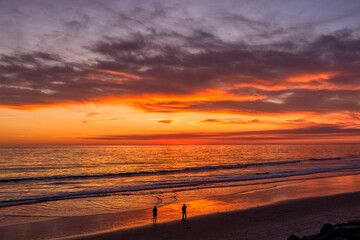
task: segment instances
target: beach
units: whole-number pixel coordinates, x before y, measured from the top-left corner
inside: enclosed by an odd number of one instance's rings
[[[291,184],[281,184],[274,188],[252,192],[218,196],[206,199],[200,199],[187,202],[188,208],[188,219],[185,223],[181,221],[180,203],[173,203],[159,208],[159,221],[155,225],[151,223],[151,209],[139,210],[125,212],[55,218],[50,220],[33,222],[0,227],[1,239],[137,239],[285,239],[293,233],[299,236],[315,234],[325,222],[333,224],[360,218],[360,192],[356,191],[358,184],[359,174],[334,177],[303,180],[296,180]],[[330,185],[322,192],[316,187],[327,182],[339,183]],[[235,206],[239,206],[239,202],[243,203],[243,209],[237,210],[231,210]],[[196,211],[191,211],[191,208],[196,208]],[[247,203],[244,199],[248,199]]]
[[[325,222],[333,224],[352,219],[360,218],[360,192],[330,196],[315,198],[311,198],[282,202],[274,204],[245,210],[214,214],[191,218],[185,223],[177,221],[156,225],[152,225],[124,230],[108,232],[85,236],[80,236],[68,239],[78,240],[97,239],[95,240],[116,239],[225,239],[242,239],[246,240],[265,239],[270,239],[274,240],[287,239],[291,234],[295,234],[299,236],[315,234]]]

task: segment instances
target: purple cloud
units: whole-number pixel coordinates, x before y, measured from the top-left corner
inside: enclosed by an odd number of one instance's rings
[[[180,6],[163,2],[156,4],[152,2],[139,6],[130,2],[115,4],[112,9],[107,1],[103,3],[92,1],[89,6],[106,19],[106,26],[117,31],[104,31],[95,39],[87,39],[92,27],[99,27],[97,22],[92,26],[85,24],[92,12],[85,11],[80,17],[69,13],[70,19],[58,15],[54,16],[70,34],[70,42],[76,31],[84,32],[84,42],[76,48],[84,52],[85,59],[79,60],[80,54],[75,58],[71,58],[59,51],[38,50],[8,51],[0,54],[0,105],[4,107],[24,108],[34,106],[102,102],[111,99],[126,99],[126,103],[148,111],[167,112],[188,111],[279,114],[301,112],[325,113],[340,112],[359,112],[360,51],[358,31],[354,28],[339,27],[320,33],[316,32],[304,32],[306,37],[298,38],[297,31],[307,29],[309,25],[302,22],[294,27],[283,27],[282,23],[263,18],[256,18],[243,12],[233,12],[239,7],[236,3],[231,7],[218,4],[216,8],[207,8],[196,16],[177,13],[187,13],[187,6]],[[193,96],[209,90],[220,90],[224,92],[223,99],[181,102],[173,100],[166,101],[166,96],[189,99]],[[319,21],[314,21],[311,25],[330,24],[335,21],[358,17],[349,6],[344,16],[333,13],[324,14]],[[289,78],[304,75],[315,75],[324,73],[335,73],[327,79],[313,79],[305,84],[290,82]],[[140,99],[160,95],[164,101],[150,103]],[[59,6],[56,2],[47,6],[50,12],[63,8],[66,4]],[[20,9],[18,5],[7,3],[4,9]],[[209,13],[223,26],[229,27],[222,29],[213,19],[206,20]],[[242,27],[247,34],[244,36],[236,29]],[[242,100],[242,96],[253,96],[258,98]],[[111,22],[106,14],[120,21]],[[115,75],[105,71],[119,72],[124,74]],[[225,30],[237,36],[228,37]],[[310,7],[305,4],[301,7],[311,11]],[[114,11],[118,8],[128,10]],[[256,12],[264,9],[252,9]],[[37,7],[45,7],[38,3]],[[22,10],[18,13],[23,17]]]

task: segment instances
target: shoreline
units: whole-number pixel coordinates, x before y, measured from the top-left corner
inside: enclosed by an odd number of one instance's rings
[[[177,202],[163,206],[159,210],[159,223],[153,227],[151,223],[151,209],[135,210],[129,212],[107,213],[91,215],[62,217],[48,220],[0,227],[0,235],[8,239],[112,239],[121,236],[121,239],[136,239],[141,238],[150,239],[148,235],[141,236],[136,234],[144,231],[148,234],[156,236],[158,229],[169,233],[164,235],[160,234],[153,239],[176,239],[175,233],[182,235],[178,239],[203,239],[200,232],[193,233],[195,228],[199,230],[202,224],[210,226],[214,220],[220,223],[211,227],[223,233],[224,237],[216,235],[222,239],[226,239],[227,232],[237,231],[235,226],[225,230],[222,222],[227,222],[226,226],[232,226],[230,219],[245,228],[241,229],[246,232],[255,232],[254,225],[261,229],[267,229],[271,225],[261,219],[268,218],[274,221],[271,217],[274,213],[287,222],[296,222],[293,215],[287,206],[292,204],[295,210],[302,207],[308,200],[323,201],[315,211],[319,216],[328,215],[333,217],[324,219],[336,219],[340,209],[346,210],[345,219],[334,220],[332,223],[347,221],[357,217],[350,214],[349,208],[355,207],[360,213],[360,207],[355,204],[352,199],[360,200],[360,193],[358,188],[360,180],[360,174],[357,175],[337,176],[325,178],[301,180],[283,183],[279,185],[270,185],[263,189],[244,193],[234,192],[210,197],[186,202],[186,198],[179,197]],[[181,224],[179,208],[183,201],[189,206],[188,221],[186,225]],[[337,201],[344,206],[326,210],[329,213],[317,211],[325,206]],[[311,235],[312,232],[297,233],[293,231],[284,238],[285,239],[292,234],[302,235]],[[308,214],[300,215],[296,218],[301,219],[311,215],[309,211]],[[326,222],[317,221],[317,230]],[[212,239],[204,229],[204,239]],[[242,218],[255,220],[251,224]],[[189,232],[190,236],[183,236],[183,231]],[[294,225],[303,226],[302,222],[298,222]],[[248,235],[247,238],[237,238],[240,239],[252,239]],[[276,229],[280,226],[271,226]],[[239,218],[236,216],[244,216]]]
[[[169,221],[154,225],[150,224],[142,226],[128,228],[67,237],[57,239],[68,240],[81,240],[130,239],[245,239],[249,240],[256,239],[287,239],[292,233],[299,236],[315,234],[325,223],[334,224],[355,219],[360,219],[360,191],[356,192],[346,193],[327,196],[287,200],[263,206],[255,207],[247,209],[196,216],[190,218],[184,223],[180,220]]]

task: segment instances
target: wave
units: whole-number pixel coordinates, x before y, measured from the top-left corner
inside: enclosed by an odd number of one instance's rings
[[[96,166],[86,165],[66,165],[62,166],[44,166],[32,167],[34,166],[28,167],[19,167],[21,166],[15,167],[8,167],[0,169],[0,171],[5,171],[5,172],[9,171],[14,172],[31,172],[36,171],[55,170],[60,170],[67,169],[72,168],[70,169],[77,168],[93,168]]]
[[[340,157],[336,157],[334,158],[311,158],[307,160],[312,161],[319,161],[334,160],[339,160],[344,159]]]
[[[308,169],[304,171],[286,171],[258,173],[240,176],[236,174],[231,174],[224,178],[224,176],[220,177],[214,176],[207,179],[202,179],[200,180],[195,178],[193,181],[174,181],[168,180],[167,182],[149,183],[144,185],[123,187],[108,189],[86,191],[82,190],[82,191],[53,195],[11,200],[0,201],[0,208],[21,205],[33,204],[37,203],[54,201],[75,199],[107,196],[115,194],[121,194],[128,195],[133,192],[137,193],[142,191],[167,189],[172,188],[174,192],[178,191],[182,188],[187,187],[202,186],[204,187],[208,184],[223,183],[245,181],[259,180],[290,177],[297,176],[328,172],[345,170],[360,169],[360,164],[355,164],[357,165],[341,166],[324,168]],[[247,184],[253,184],[252,182]]]
[[[77,168],[95,168],[99,166],[95,164],[91,165],[87,165],[83,164],[82,165],[76,164],[78,165],[70,165],[50,166],[35,166],[37,167],[31,166],[11,166],[7,165],[6,167],[0,169],[0,171],[6,172],[9,171],[27,172],[47,170],[60,170],[67,169],[72,168],[70,169]],[[125,165],[135,165],[148,164],[145,162],[129,162],[115,163],[111,162],[105,164],[110,165],[118,165],[120,166]]]
[[[302,160],[295,160],[291,161],[285,161],[269,162],[257,163],[241,164],[219,165],[213,166],[191,167],[182,169],[151,171],[130,172],[116,173],[101,174],[83,175],[70,175],[48,176],[34,177],[20,178],[16,178],[0,179],[0,183],[16,182],[31,181],[58,180],[64,180],[87,179],[112,178],[121,177],[144,176],[158,175],[175,174],[181,173],[202,172],[221,170],[236,169],[252,167],[257,166],[270,166],[288,164],[300,163]]]

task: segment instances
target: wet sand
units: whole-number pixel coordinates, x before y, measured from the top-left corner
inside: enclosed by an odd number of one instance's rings
[[[80,240],[131,239],[218,239],[243,239],[249,240],[270,239],[274,240],[287,239],[291,234],[295,234],[299,236],[316,234],[325,222],[333,224],[340,222],[345,222],[354,219],[360,219],[360,192],[357,192],[324,197],[311,198],[287,201],[265,206],[243,210],[200,216],[191,218],[185,223],[177,221],[128,229],[75,237],[67,239]]]

